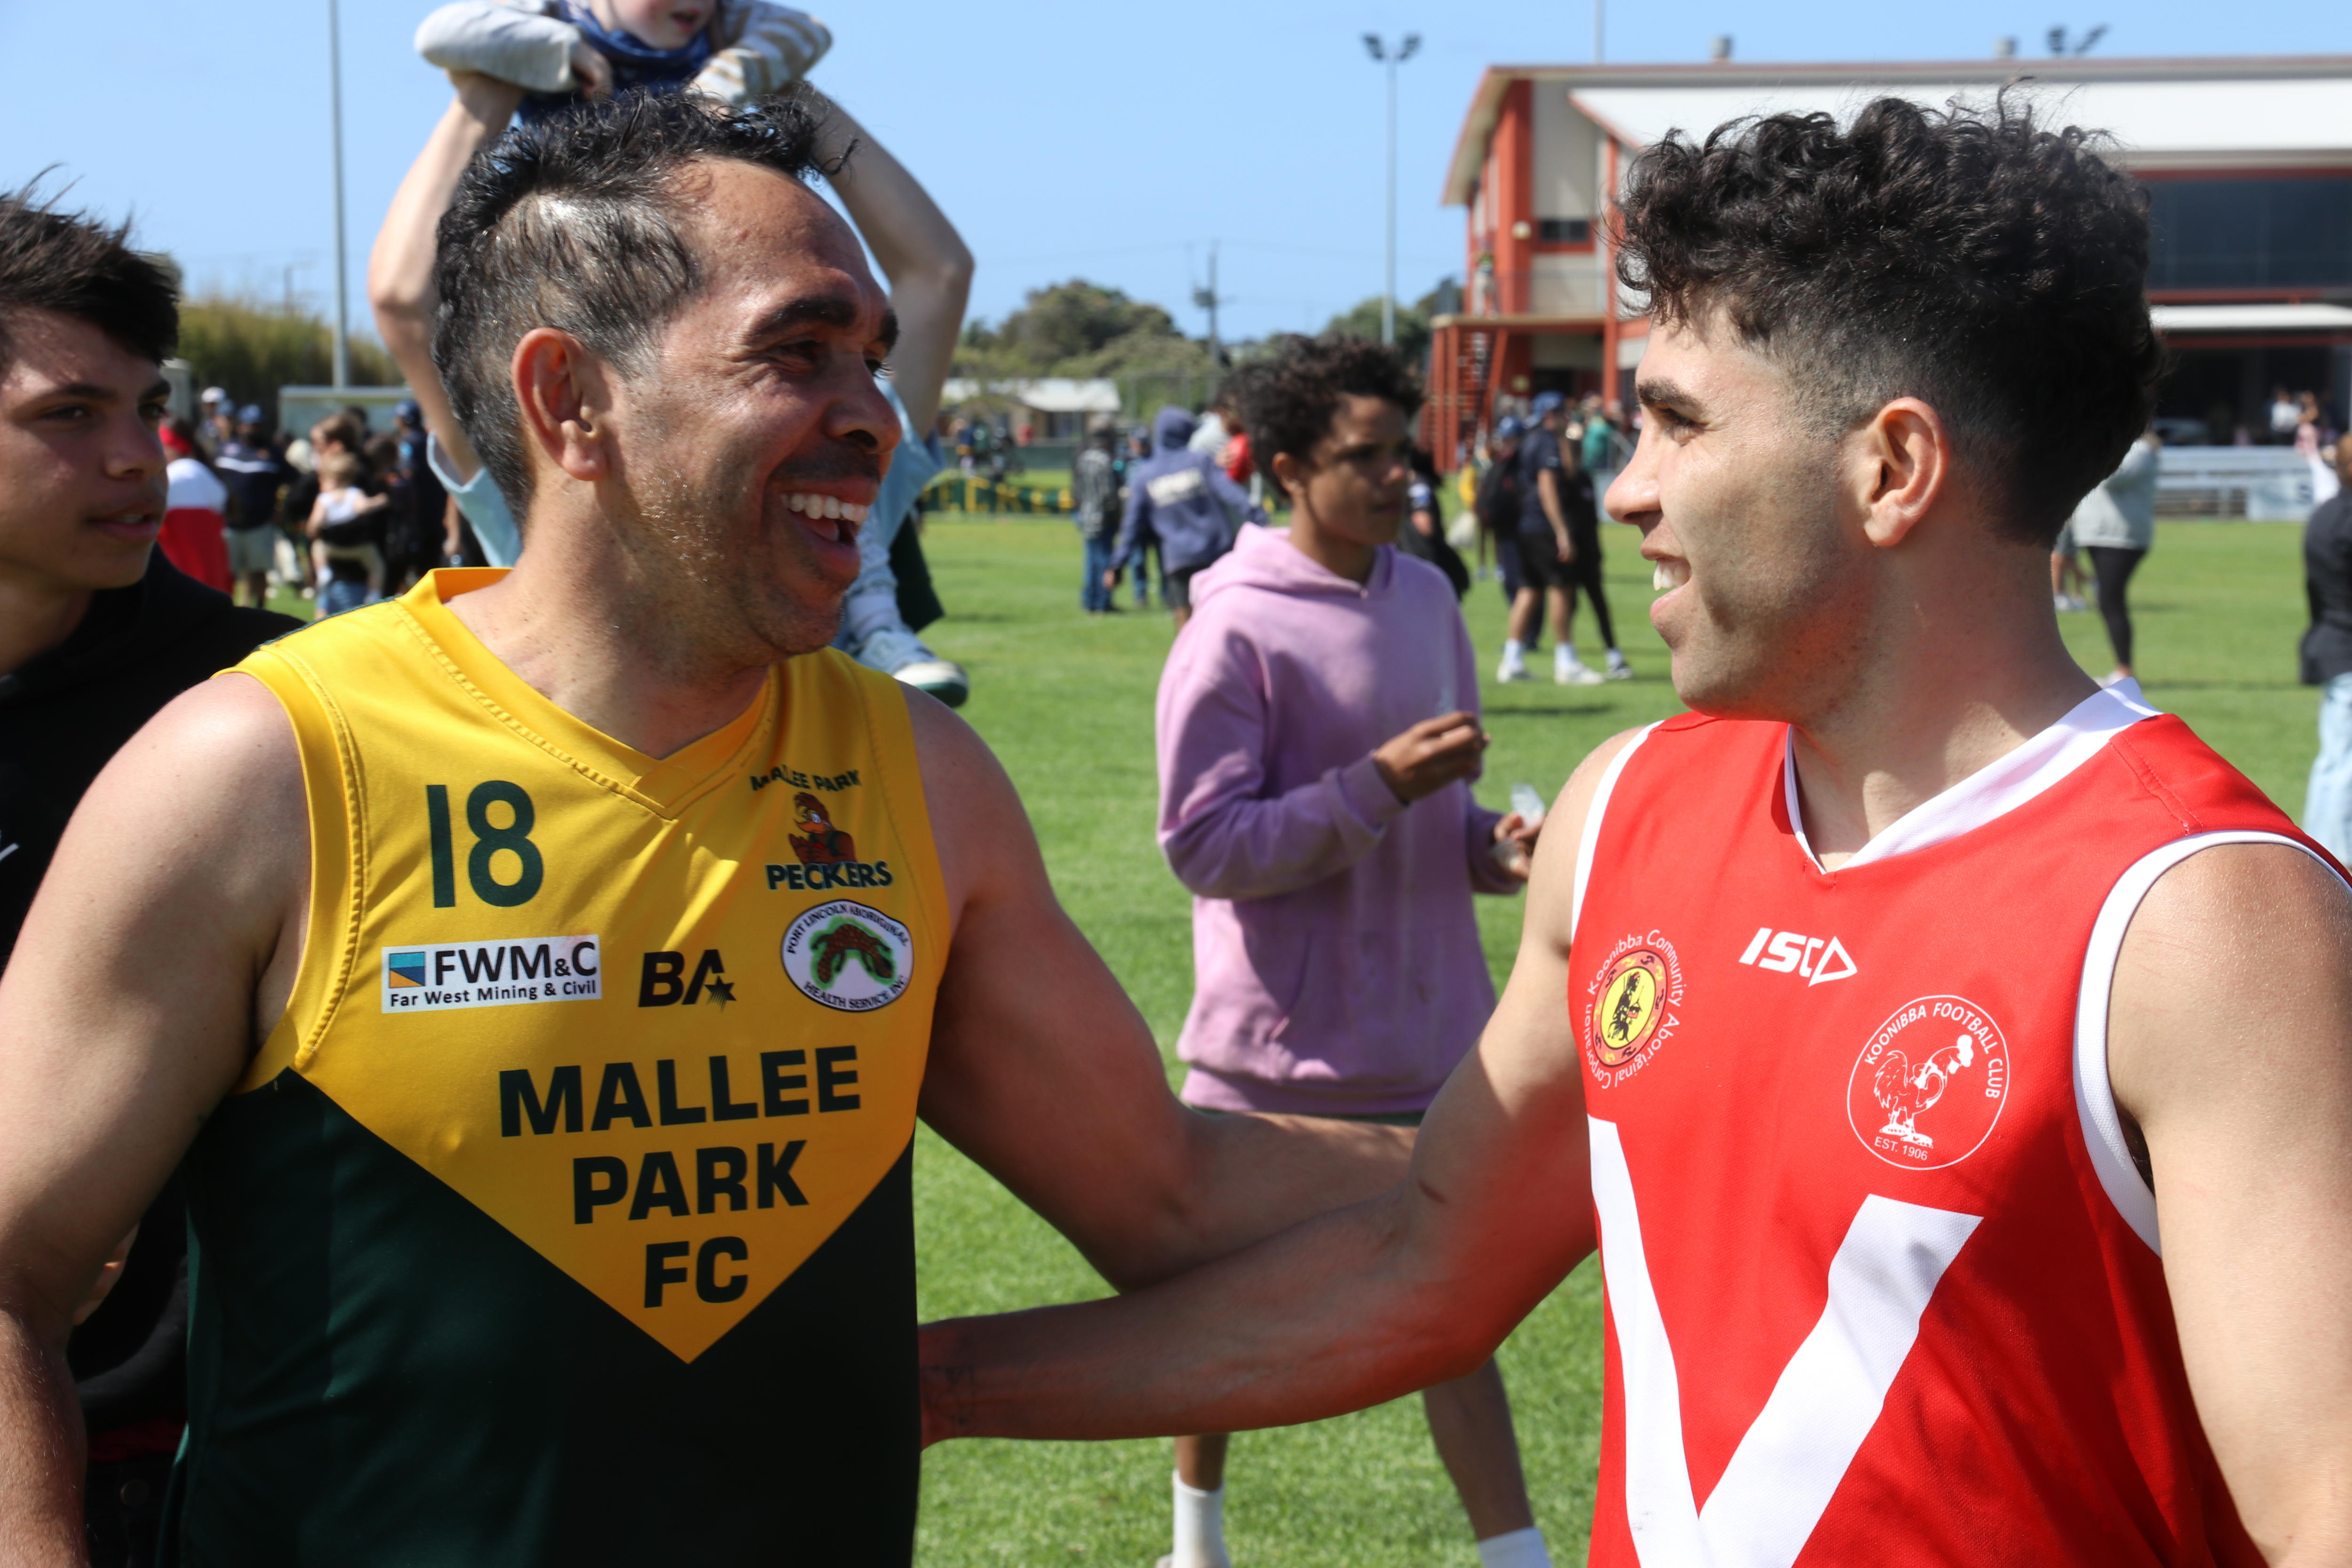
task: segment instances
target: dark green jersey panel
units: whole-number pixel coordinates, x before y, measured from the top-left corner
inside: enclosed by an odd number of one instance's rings
[[[887,1176],[794,1274],[707,1352],[685,1362],[290,1071],[220,1106],[185,1165],[194,1245],[190,1421],[163,1560],[190,1568],[586,1568],[676,1563],[903,1568],[911,1559],[919,1472],[910,1144]]]

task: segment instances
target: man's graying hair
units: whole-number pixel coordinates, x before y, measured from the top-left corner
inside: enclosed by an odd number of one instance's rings
[[[677,176],[693,161],[733,161],[761,166],[798,181],[825,170],[816,162],[820,119],[800,97],[779,97],[745,111],[729,111],[688,93],[628,93],[576,108],[508,132],[473,160],[438,227],[433,355],[457,418],[518,521],[525,514],[531,489],[509,363],[522,336],[542,325],[567,332],[625,376],[642,373],[664,328],[702,289],[704,271],[677,226],[683,208]]]
[[[2047,546],[2081,497],[2113,470],[2147,424],[2162,356],[2143,295],[2149,245],[2146,196],[2133,177],[2099,157],[2092,133],[2040,125],[2022,96],[2005,92],[1990,108],[1932,110],[1893,97],[1871,101],[1843,131],[1828,114],[1780,114],[1720,126],[1701,143],[1675,132],[1641,154],[1623,203],[1620,279],[1649,296],[1654,317],[1664,323],[1703,322],[1721,309],[1737,336],[1789,374],[1803,421],[1824,438],[1843,437],[1895,398],[1916,395],[1942,416],[1972,474],[1990,489],[2007,536]]]

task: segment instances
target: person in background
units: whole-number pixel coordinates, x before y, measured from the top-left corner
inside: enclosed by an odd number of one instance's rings
[[[424,426],[421,405],[412,398],[395,405],[392,448],[383,468],[394,498],[394,521],[388,529],[386,568],[389,592],[403,592],[448,554],[446,493],[426,460],[427,434]]]
[[[1218,468],[1210,454],[1189,448],[1195,428],[1192,417],[1176,406],[1165,406],[1156,416],[1153,435],[1154,455],[1131,472],[1126,512],[1105,585],[1115,588],[1119,574],[1139,552],[1145,530],[1158,539],[1162,566],[1162,595],[1180,631],[1191,616],[1189,585],[1192,576],[1229,552],[1241,521],[1265,524],[1265,513]]]
[[[363,467],[360,458],[340,447],[330,447],[319,461],[320,489],[305,524],[315,575],[320,619],[378,601],[383,595],[384,571],[383,549],[383,525],[391,502],[389,495],[370,495],[359,487]]]
[[[1186,443],[1188,449],[1205,455],[1221,469],[1227,467],[1227,449],[1234,434],[1230,405],[1224,394],[1221,392],[1213,396],[1196,414],[1198,423]]]
[[[1517,521],[1522,508],[1522,491],[1516,456],[1525,430],[1519,416],[1507,413],[1497,419],[1488,437],[1486,467],[1478,479],[1473,504],[1478,521],[1481,560],[1491,548],[1507,611],[1515,603],[1524,584],[1517,549]],[[1538,628],[1530,626],[1529,635],[1534,636]]]
[[[157,435],[169,391],[161,371],[177,339],[176,288],[168,274],[128,246],[125,229],[64,214],[22,192],[0,196],[0,969],[6,968],[29,907],[75,807],[102,766],[134,731],[175,696],[300,623],[234,603],[181,573],[154,544],[165,521],[167,461]],[[176,1180],[148,1208],[101,1303],[85,1307],[65,1347],[80,1401],[80,1434],[54,1433],[58,1446],[86,1440],[85,1544],[95,1568],[143,1568],[153,1562],[165,1482],[184,1418],[185,1230]]]
[[[1421,394],[1394,351],[1354,338],[1290,339],[1235,374],[1233,396],[1272,479],[1292,500],[1289,529],[1245,528],[1229,553],[1192,579],[1197,615],[1178,634],[1157,697],[1160,848],[1193,898],[1195,993],[1177,1048],[1190,1068],[1180,1098],[1200,1109],[1418,1124],[1432,1097],[1477,1037],[1495,1002],[1472,905],[1474,893],[1515,894],[1524,880],[1536,826],[1481,808],[1470,795],[1486,742],[1478,721],[1476,657],[1444,577],[1399,552],[1413,477],[1410,421]],[[1539,1568],[1549,1561],[1528,1508],[1505,1387],[1492,1361],[1423,1394],[1433,1440],[1460,1494],[1486,1568]],[[1174,1542],[1165,1568],[1228,1568],[1222,1525],[1227,1436],[1178,1438]]]
[[[2310,772],[2302,824],[2304,830],[2341,861],[2352,861],[2352,437],[2339,441],[2334,455],[2341,484],[2336,493],[2314,510],[2305,527],[2303,546],[2310,623],[2298,648],[2302,683],[2322,688],[2318,721],[2319,749]]]
[[[2075,510],[2069,524],[2075,540],[2089,553],[2095,580],[2097,606],[2108,634],[2116,663],[2103,686],[2136,677],[2133,628],[2126,601],[2127,584],[2154,542],[2154,504],[2158,474],[2158,437],[2152,427],[2135,441],[2115,472],[2087,493]]]
[[[1598,685],[1605,679],[1629,679],[1632,674],[1616,642],[1605,597],[1601,588],[1597,511],[1589,479],[1561,435],[1564,396],[1555,390],[1538,394],[1531,408],[1538,424],[1523,435],[1517,457],[1522,500],[1516,542],[1523,584],[1514,599],[1497,681],[1531,679],[1524,653],[1548,605],[1554,636],[1554,680],[1562,685]],[[1575,595],[1580,586],[1594,605],[1607,654],[1607,675],[1581,663],[1572,640]]]
[[[1158,565],[1164,605],[1165,595],[1165,562],[1160,554],[1160,542],[1148,520],[1139,524],[1134,542],[1133,567],[1134,571],[1133,594],[1137,610],[1148,609],[1154,563]],[[1149,429],[1139,425],[1128,433],[1120,472],[1122,516],[1131,499],[1135,473],[1153,454]]]
[[[1119,479],[1113,448],[1118,439],[1114,424],[1108,416],[1097,416],[1090,424],[1086,446],[1074,458],[1072,486],[1076,526],[1083,542],[1082,611],[1090,615],[1112,613],[1117,608],[1116,597],[1108,580],[1121,512]]]
[[[2268,413],[2270,444],[2286,444],[2292,441],[2300,416],[2300,405],[2284,385],[2276,385],[2273,389]]]
[[[174,417],[166,420],[158,434],[169,461],[166,471],[168,496],[158,547],[182,572],[207,586],[225,593],[233,585],[224,531],[228,492],[221,480],[196,454],[195,432],[185,420]]]
[[[199,416],[192,434],[192,440],[197,451],[208,461],[216,456],[218,451],[234,435],[234,402],[226,388],[216,385],[205,388],[201,395]]]
[[[2053,606],[2058,612],[2071,613],[2085,609],[2088,605],[2082,593],[2088,584],[2078,545],[2074,535],[2070,520],[2069,524],[2062,528],[2053,544],[2051,558],[2051,572]]]
[[[246,604],[266,608],[277,541],[282,536],[276,525],[280,494],[286,485],[289,470],[273,448],[265,412],[258,405],[246,405],[238,413],[235,438],[223,446],[214,468],[230,493],[225,536],[233,586],[243,591]]]
[[[1408,493],[1406,523],[1398,532],[1395,543],[1398,551],[1435,566],[1444,574],[1458,601],[1467,593],[1470,581],[1468,570],[1446,536],[1437,494],[1438,478],[1432,454],[1416,445],[1412,453],[1412,477]]]

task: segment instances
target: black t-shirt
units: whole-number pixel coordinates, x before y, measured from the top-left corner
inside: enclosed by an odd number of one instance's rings
[[[180,574],[157,550],[141,583],[97,595],[82,624],[64,643],[0,678],[0,967],[5,967],[37,887],[77,803],[113,752],[171,699],[302,623],[271,612],[236,607],[226,596]],[[69,1340],[68,1359],[84,1399],[86,1422],[93,1433],[177,1414],[184,1409],[184,1223],[176,1180],[151,1206],[117,1288]],[[159,799],[154,809],[169,813],[173,803]]]
[[[1521,438],[1517,458],[1521,493],[1519,532],[1549,535],[1550,522],[1542,506],[1539,475],[1547,470],[1554,473],[1557,486],[1564,469],[1559,437],[1538,426],[1527,432]]]

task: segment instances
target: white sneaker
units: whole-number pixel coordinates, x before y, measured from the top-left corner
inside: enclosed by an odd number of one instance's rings
[[[1634,673],[1628,663],[1620,656],[1610,658],[1604,672],[1604,678],[1609,680],[1629,680],[1634,679]]]
[[[1498,664],[1495,679],[1499,683],[1528,680],[1534,679],[1523,660],[1506,658]]]
[[[944,659],[931,658],[914,662],[901,667],[893,672],[895,679],[925,691],[951,708],[960,707],[969,696],[970,681],[967,672],[959,665]]]
[[[1605,678],[1601,673],[1579,661],[1570,663],[1557,663],[1555,667],[1555,683],[1566,686],[1593,686],[1601,684]]]

